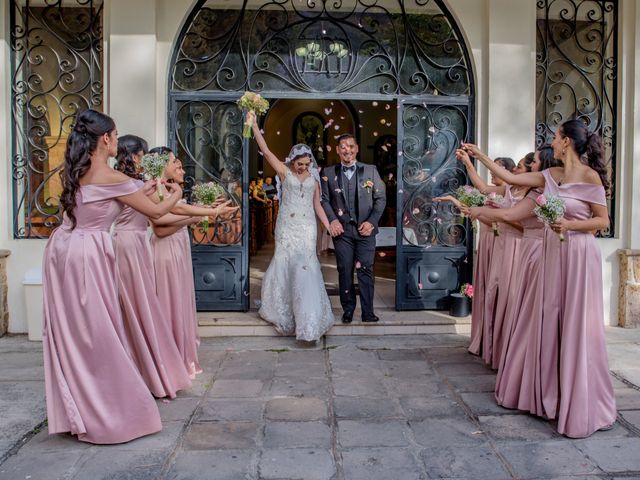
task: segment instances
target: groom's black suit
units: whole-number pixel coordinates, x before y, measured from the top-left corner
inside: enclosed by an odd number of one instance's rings
[[[353,282],[354,268],[357,273],[363,317],[373,316],[373,305],[374,283],[373,266],[375,254],[375,237],[378,231],[378,223],[383,213],[386,202],[385,187],[375,166],[356,162],[355,171],[350,178],[346,175],[342,163],[324,168],[322,182],[322,204],[330,223],[337,219],[343,225],[344,233],[333,239],[339,276],[340,300],[344,313],[351,317],[356,306],[356,297]],[[357,229],[363,222],[370,222],[374,228],[370,236],[362,236]],[[367,188],[367,182],[371,182],[372,186]]]

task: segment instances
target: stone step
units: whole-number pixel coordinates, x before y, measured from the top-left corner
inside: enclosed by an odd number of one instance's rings
[[[336,323],[326,334],[330,336],[347,335],[402,335],[425,334],[442,334],[447,333],[466,334],[470,333],[470,317],[457,318],[438,311],[407,311],[399,312],[389,309],[379,309],[375,312],[380,318],[380,322],[374,323],[361,323],[359,308],[355,311],[353,324],[343,324],[340,320],[342,312],[338,309],[334,309]],[[270,324],[260,318],[255,309],[248,312],[198,312],[199,331],[200,337],[239,336],[277,336],[278,334]]]

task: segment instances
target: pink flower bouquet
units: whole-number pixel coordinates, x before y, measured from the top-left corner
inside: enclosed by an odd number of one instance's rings
[[[461,294],[471,299],[473,298],[474,290],[474,288],[472,284],[466,283],[461,286],[460,293]]]

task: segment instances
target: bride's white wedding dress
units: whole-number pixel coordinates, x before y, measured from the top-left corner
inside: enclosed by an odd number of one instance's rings
[[[265,320],[273,324],[279,333],[289,335],[295,332],[297,340],[316,341],[333,325],[334,321],[331,304],[326,291],[320,265],[316,252],[317,224],[313,203],[316,181],[311,175],[301,182],[288,169],[282,184],[280,206],[275,231],[275,253],[263,278],[260,315]]]

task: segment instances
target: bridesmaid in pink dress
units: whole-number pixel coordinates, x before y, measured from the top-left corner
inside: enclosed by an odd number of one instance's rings
[[[552,145],[555,158],[562,160],[565,167],[516,176],[494,166],[486,158],[478,157],[486,166],[506,181],[537,188],[544,188],[545,194],[560,196],[566,203],[565,216],[552,225],[545,235],[543,247],[544,266],[543,311],[540,355],[537,385],[544,412],[548,418],[558,418],[558,433],[575,438],[585,438],[600,429],[608,429],[616,420],[616,406],[609,370],[604,333],[601,254],[592,232],[608,228],[609,220],[606,204],[607,174],[603,159],[602,143],[599,135],[589,133],[585,124],[577,119],[563,123],[556,132]],[[559,241],[558,233],[564,233],[566,241]],[[464,146],[475,153],[473,144]]]
[[[181,202],[172,209],[172,213],[183,216],[181,221],[169,225],[154,221],[154,234],[151,240],[153,249],[157,295],[163,308],[171,322],[174,340],[182,357],[185,366],[191,378],[202,371],[198,359],[197,351],[199,344],[197,329],[197,316],[191,252],[191,243],[187,226],[200,221],[195,215],[225,218],[236,213],[239,207],[229,207],[229,201],[225,202],[221,199],[221,203],[214,207],[204,207],[191,205]],[[181,162],[168,147],[159,147],[151,150],[152,153],[169,154],[169,159],[164,175],[165,180],[181,184],[185,180]]]
[[[119,295],[128,342],[131,355],[142,377],[152,394],[158,398],[166,397],[175,398],[177,390],[191,388],[191,382],[173,338],[170,324],[161,306],[156,292],[153,255],[147,234],[148,217],[126,205],[115,222],[113,238],[118,269]],[[147,150],[147,143],[138,136],[127,135],[119,138],[116,169],[135,179],[136,185],[142,185],[137,162]]]
[[[166,213],[181,197],[180,187],[172,186],[165,205],[156,205],[145,195],[153,183],[142,189],[127,176],[110,168],[107,161],[117,153],[117,134],[113,120],[104,114],[88,109],[78,115],[67,143],[61,201],[64,217],[63,224],[53,232],[46,246],[43,262],[44,319],[43,326],[43,346],[48,427],[50,434],[70,432],[83,441],[100,444],[122,443],[161,430],[159,412],[154,401],[124,346],[125,338],[118,299],[115,258],[109,229],[124,203],[156,219]]]
[[[509,317],[509,302],[512,297],[510,294],[515,275],[513,259],[517,256],[522,235],[521,227],[515,224],[505,222],[497,223],[481,216],[479,218],[483,224],[493,224],[492,231],[494,237],[492,251],[498,251],[502,254],[491,256],[484,278],[484,300],[482,304],[482,312],[476,314],[482,317],[482,342],[472,336],[470,348],[481,343],[481,351],[484,362],[493,368],[497,368],[503,346],[502,341],[502,334]],[[464,163],[472,181],[483,193],[488,194],[493,193],[504,196],[504,201],[496,208],[510,208],[524,195],[525,189],[511,188],[511,186],[492,176],[493,181],[499,183],[499,186],[493,187],[486,185],[476,172],[468,155],[464,152],[459,150],[458,158]],[[533,154],[522,159],[513,170],[514,174],[519,174],[530,170],[534,160]],[[496,162],[500,165],[505,160],[497,158]]]
[[[503,348],[498,368],[495,396],[498,404],[507,408],[516,408],[536,413],[535,402],[531,402],[533,397],[534,369],[525,367],[526,359],[534,356],[533,352],[539,354],[539,342],[529,343],[536,338],[530,331],[539,329],[542,316],[542,241],[544,234],[544,226],[533,213],[536,197],[542,192],[531,189],[525,198],[509,209],[495,209],[484,207],[467,209],[467,213],[473,218],[481,215],[494,221],[507,222],[518,222],[524,228],[519,257],[515,258],[514,264],[518,266],[515,270],[515,278],[509,314],[509,329],[503,332]],[[534,163],[530,166],[532,171],[541,171],[561,164],[554,159],[551,147],[546,146],[536,151]]]

